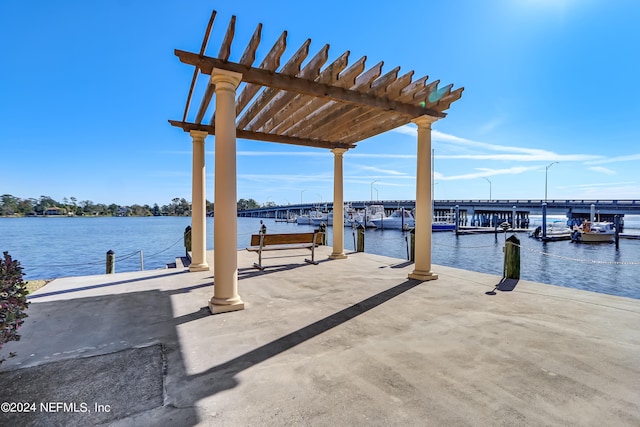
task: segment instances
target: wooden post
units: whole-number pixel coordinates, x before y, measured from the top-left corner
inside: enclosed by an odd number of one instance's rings
[[[618,248],[619,248],[619,235],[620,221],[620,217],[619,215],[615,215],[614,217],[615,237],[615,247]]]
[[[106,254],[106,274],[113,274],[115,271],[115,252],[111,250],[109,250]]]
[[[514,235],[506,239],[505,243],[504,254],[505,252],[504,261],[504,277],[510,279],[520,279],[520,242],[518,238]]]
[[[185,248],[186,256],[188,256],[188,254],[192,249],[191,230],[191,226],[187,226],[185,229],[184,234],[184,244]]]
[[[321,234],[322,232],[322,245],[326,246],[327,244],[327,225],[323,222],[321,222],[318,230]],[[334,238],[335,240],[335,236],[334,234]]]
[[[357,228],[357,246],[356,251],[359,252],[364,252],[365,232],[365,228],[361,223]]]
[[[414,262],[415,262],[415,228],[410,231],[410,254],[409,261]]]

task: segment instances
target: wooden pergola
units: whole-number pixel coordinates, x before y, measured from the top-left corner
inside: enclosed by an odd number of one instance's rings
[[[343,206],[343,154],[358,142],[412,122],[418,125],[416,200],[416,261],[414,271],[408,277],[419,280],[430,280],[438,278],[431,270],[431,123],[446,116],[445,110],[462,95],[463,88],[452,90],[453,84],[439,88],[439,80],[428,82],[428,76],[413,80],[413,70],[400,76],[398,66],[382,75],[382,61],[366,70],[364,56],[349,66],[349,51],[327,65],[330,45],[325,46],[307,61],[311,40],[307,39],[282,67],[281,62],[287,46],[287,32],[283,32],[260,63],[256,66],[256,52],[261,41],[262,24],[258,24],[238,63],[229,61],[235,30],[236,16],[231,17],[217,57],[206,56],[205,52],[216,15],[213,11],[199,53],[174,50],[180,61],[195,67],[182,121],[168,121],[192,135],[193,143],[193,157],[192,271],[207,270],[205,232],[205,206],[204,141],[207,135],[215,135],[215,170],[214,267],[215,294],[209,305],[213,313],[236,310],[244,307],[237,288],[236,138],[273,142],[328,149],[334,153],[334,206]],[[199,72],[210,76],[194,120],[186,121]],[[345,258],[343,220],[342,215],[334,215],[333,259]],[[215,109],[206,116],[215,93]]]

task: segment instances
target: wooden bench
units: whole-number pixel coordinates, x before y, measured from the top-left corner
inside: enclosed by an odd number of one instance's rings
[[[315,247],[322,244],[323,236],[323,232],[310,232],[306,233],[267,234],[255,234],[251,236],[251,246],[245,248],[249,251],[258,253],[258,263],[254,263],[253,266],[263,271],[262,260],[262,251],[282,250],[299,249],[311,249],[311,259],[305,259],[305,261],[316,265],[319,263],[315,261]]]

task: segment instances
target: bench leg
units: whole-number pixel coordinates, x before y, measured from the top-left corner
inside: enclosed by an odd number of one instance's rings
[[[258,263],[254,263],[253,265],[255,269],[256,268],[262,271],[264,270],[264,267],[262,265],[262,252],[261,248],[258,252],[258,256],[259,258]]]
[[[314,248],[315,250],[315,245],[314,245],[310,248],[312,255],[311,260],[307,259],[305,259],[305,262],[310,263],[316,265],[318,265],[318,263],[319,262],[315,261],[315,253]],[[314,239],[315,241],[315,236]]]

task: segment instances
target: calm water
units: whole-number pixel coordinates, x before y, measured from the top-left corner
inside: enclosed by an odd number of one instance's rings
[[[116,253],[116,272],[140,270],[140,251],[142,251],[145,270],[161,268],[184,253],[183,234],[191,219],[187,217],[97,218],[0,218],[0,251],[7,251],[23,265],[26,279],[104,274],[106,253],[110,249]],[[612,244],[593,245],[585,244],[573,244],[568,241],[543,243],[521,234],[521,278],[523,279],[640,299],[640,240],[621,239],[619,250]],[[433,233],[432,263],[502,276],[504,235],[485,234],[457,236],[449,232]],[[403,259],[407,258],[407,234],[397,230],[366,230],[365,248],[367,252]],[[238,218],[238,248],[249,245],[250,234],[259,230],[259,218]],[[291,232],[312,230],[312,226],[301,226],[264,219],[269,232]],[[625,222],[625,233],[640,234],[640,220],[629,217]],[[213,218],[207,218],[207,248],[213,249]],[[345,229],[345,250],[354,250],[354,237],[351,229]],[[329,227],[329,242],[333,238]]]

